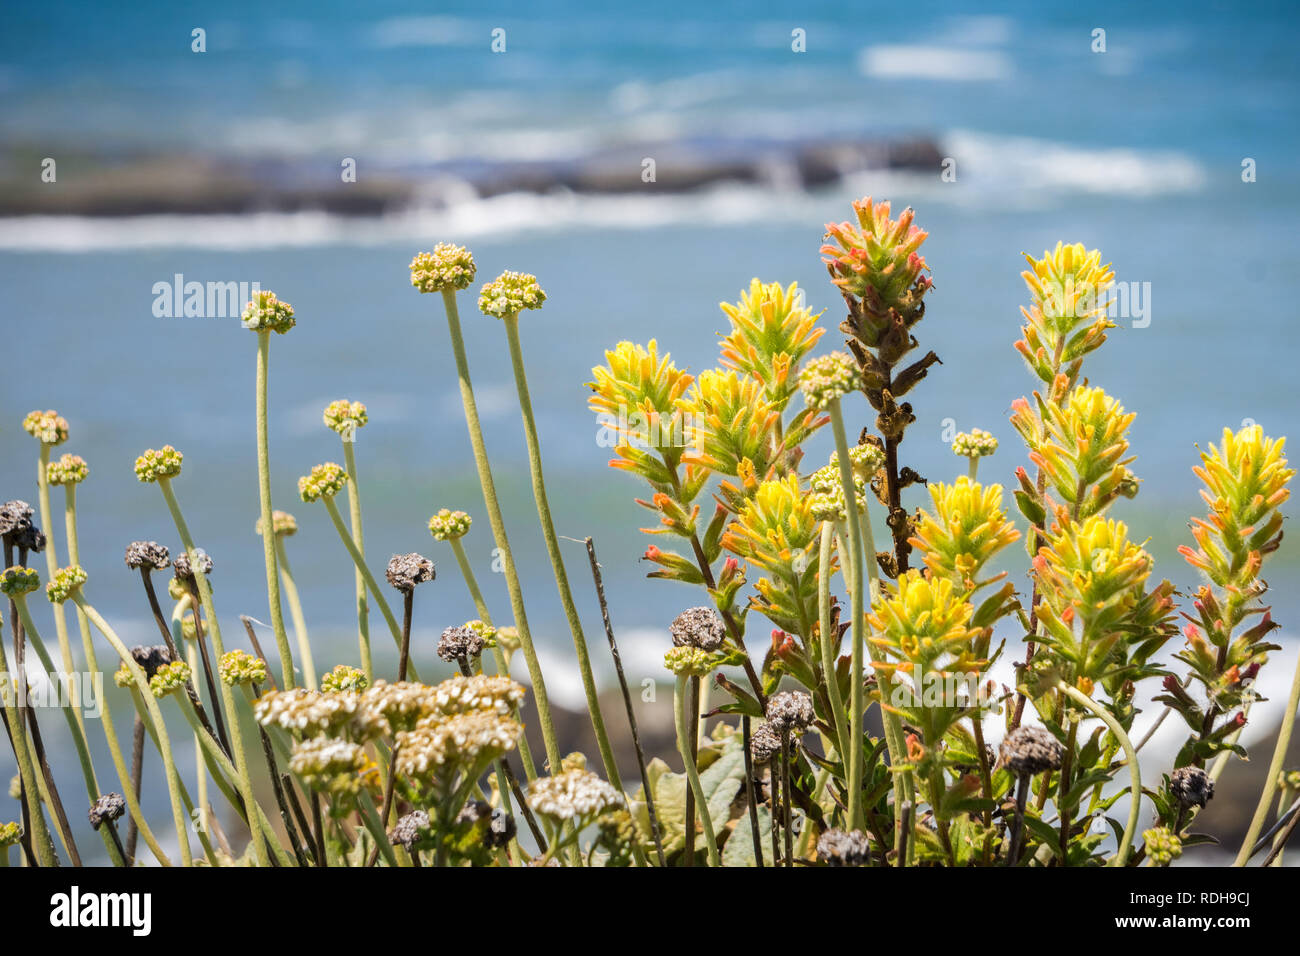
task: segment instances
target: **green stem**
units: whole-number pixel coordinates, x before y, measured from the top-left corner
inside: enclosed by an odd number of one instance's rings
[[[1124,749],[1130,773],[1130,793],[1131,805],[1120,845],[1115,856],[1108,862],[1110,866],[1123,867],[1126,863],[1137,826],[1141,807],[1141,777],[1136,750],[1123,728],[1107,710],[1076,688],[1060,681],[1057,685],[1059,691],[1067,696],[1102,720]]]
[[[970,482],[974,483],[977,481],[977,477],[979,464],[979,457],[973,455],[969,460],[968,473]]]
[[[233,693],[225,681],[217,681],[224,711],[230,717],[228,728],[242,796],[247,806],[251,808],[256,802],[243,736]],[[197,561],[193,561],[193,574],[199,591],[201,606],[206,618],[207,632],[213,643],[213,648],[218,661],[225,652],[219,622],[212,599],[211,587]],[[165,500],[185,551],[192,554],[196,548],[168,478],[160,478],[157,483]],[[257,815],[249,811],[250,838],[258,865],[270,865]],[[273,529],[269,513],[263,517],[263,527]],[[291,658],[287,658],[290,674],[292,670]],[[278,589],[273,603],[278,606]]]
[[[256,401],[257,453],[259,480],[259,497],[263,535],[263,546],[271,624],[277,645],[281,665],[283,689],[291,689],[295,686],[293,658],[284,623],[276,560],[275,537],[273,529],[269,457],[268,416],[268,375],[270,330],[260,329],[258,333],[258,344],[256,374]]]
[[[528,387],[518,326],[518,313],[505,315],[504,321],[524,427],[534,497],[548,553],[562,604],[573,639],[589,713],[608,780],[621,793],[623,787],[602,714],[584,633],[568,580],[557,537],[545,487],[536,423]]]
[[[850,730],[837,678],[837,662],[831,610],[830,587],[834,534],[834,526],[831,521],[823,522],[821,532],[818,574],[818,595],[820,646],[823,669],[837,740],[837,748],[843,761],[848,762],[847,744],[850,740]]]
[[[355,452],[355,431],[343,437],[343,448],[345,460],[345,468],[349,477],[347,488],[351,536],[364,565],[365,551],[358,479]],[[368,680],[373,681],[373,669],[368,617],[367,586],[359,568],[354,574],[354,581],[360,656],[362,668]]]
[[[42,441],[38,469],[38,499],[42,525],[46,533],[45,557],[49,577],[52,581],[59,567],[55,534],[53,528],[48,469],[51,446]],[[62,663],[66,673],[73,673],[74,666],[64,610],[61,605],[56,604],[52,608]],[[77,719],[79,726],[83,721],[78,713]],[[75,486],[67,485],[70,494]],[[84,725],[81,730],[84,736]]]
[[[180,782],[163,716],[143,670],[131,655],[128,649],[108,623],[99,614],[79,592],[73,594],[71,599],[108,641],[131,673],[142,696],[144,704],[156,729],[158,744],[165,771],[169,797],[176,828],[182,866],[191,866],[193,861],[187,836],[188,818],[184,810],[180,795]]]
[[[317,690],[317,680],[308,632],[300,597],[289,562],[283,536],[277,534],[275,544],[279,569],[285,596],[289,606],[299,652],[305,685],[310,690]]]
[[[16,699],[11,694],[10,672],[4,649],[4,642],[0,639],[0,674],[6,675],[0,685],[0,692],[3,696],[4,712],[29,809],[30,841],[38,866],[53,867],[58,866],[49,829],[46,822],[33,759],[21,710]]]
[[[457,370],[463,407],[477,471],[496,545],[502,558],[512,613],[529,673],[548,761],[553,772],[559,773],[561,761],[548,694],[528,624],[520,585],[496,492],[471,383],[454,291],[449,289],[442,293]]]
[[[684,763],[691,789],[694,794],[705,838],[708,862],[710,866],[721,866],[713,824],[707,801],[695,763],[691,756],[691,750],[689,738],[689,719],[686,689],[689,675],[680,674],[676,676],[674,699],[677,746]]]
[[[1297,710],[1300,705],[1300,658],[1298,658],[1285,712],[1261,795],[1240,850],[1232,866],[1242,867],[1248,862],[1253,847],[1266,820],[1271,797],[1284,763],[1294,727]]]

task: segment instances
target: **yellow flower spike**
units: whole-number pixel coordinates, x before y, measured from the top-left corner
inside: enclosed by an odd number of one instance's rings
[[[816,326],[821,313],[813,313],[801,304],[801,295],[795,282],[784,289],[778,281],[766,284],[755,278],[736,304],[720,303],[720,307],[731,323],[731,332],[722,339],[722,366],[753,377],[764,386],[767,398],[777,409],[783,409],[797,386],[796,372],[803,358],[814,348],[825,330]]]
[[[1001,507],[1003,490],[1001,485],[984,486],[962,475],[953,485],[933,484],[929,487],[934,506],[934,513],[922,510],[915,536],[908,542],[923,552],[926,565],[935,576],[948,579],[966,592],[978,586],[975,578],[979,571],[998,552],[1019,538],[1019,533],[1007,518]]]
[[[1067,388],[1076,382],[1083,357],[1101,345],[1106,339],[1105,331],[1115,325],[1105,316],[1111,304],[1104,296],[1114,283],[1114,274],[1109,264],[1102,265],[1100,251],[1089,251],[1081,244],[1068,245],[1058,242],[1055,250],[1045,251],[1041,260],[1025,254],[1030,269],[1021,273],[1032,298],[1030,307],[1021,309],[1026,324],[1022,328],[1023,338],[1015,344],[1032,371],[1045,382],[1053,383],[1064,370]]]

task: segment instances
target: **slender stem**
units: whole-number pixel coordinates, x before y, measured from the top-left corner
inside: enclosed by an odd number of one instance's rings
[[[131,776],[132,789],[138,793],[141,787],[143,770],[143,749],[145,730],[142,718],[138,714],[133,717]],[[139,830],[134,816],[129,816],[126,843],[126,863],[128,867],[134,865],[138,843]]]
[[[782,727],[781,738],[782,807],[784,838],[784,860],[786,868],[793,867],[793,819],[791,805],[790,740],[788,728]]]
[[[42,525],[46,533],[46,542],[44,551],[49,580],[53,580],[59,566],[48,477],[48,467],[51,446],[42,442],[38,467],[38,499]],[[74,665],[64,609],[61,605],[55,604],[52,609],[62,664],[66,673],[74,673]],[[77,712],[76,719],[84,738],[84,725],[81,715]],[[66,487],[68,496],[75,496],[75,485],[69,483]],[[68,510],[65,506],[65,528]]]
[[[269,859],[264,848],[258,815],[250,811],[256,800],[242,731],[235,706],[235,698],[229,686],[219,680],[218,685],[222,707],[231,718],[229,728],[234,760],[242,797],[250,810],[248,819],[255,857],[259,865],[269,865]],[[194,576],[215,652],[219,660],[224,653],[219,622],[213,603],[210,585],[197,561],[192,561]],[[169,478],[160,478],[157,483],[168,507],[183,546],[188,553],[196,551],[193,539],[181,511]],[[269,512],[264,518],[264,528],[272,527]],[[199,616],[195,610],[196,622]]]
[[[365,551],[359,488],[355,452],[355,431],[344,435],[342,441],[345,460],[345,468],[349,477],[347,484],[351,536],[364,565]],[[368,680],[373,680],[373,669],[368,619],[369,615],[366,584],[360,570],[356,570],[354,576],[359,647],[362,668]]]
[[[24,830],[30,842],[29,860],[33,852],[35,857],[34,864],[45,867],[52,867],[58,864],[40,800],[34,764],[27,735],[23,723],[22,711],[17,700],[10,700],[11,690],[9,677],[0,682],[0,693],[5,701],[4,714],[18,767],[26,804],[29,809],[28,819],[24,821]],[[2,640],[0,640],[0,674],[10,674]]]
[[[977,477],[979,464],[979,456],[971,456],[969,460],[968,472],[969,480],[973,483],[977,481]]]
[[[195,629],[195,643],[199,650],[203,668],[204,677],[213,706],[215,722],[219,742],[226,753],[230,754],[230,743],[225,727],[220,698],[217,691],[217,682],[206,643],[204,627],[198,611],[200,600],[196,581],[192,579],[187,582],[191,598],[191,608]],[[231,719],[236,719],[232,712]]]
[[[741,717],[742,737],[746,782],[745,787],[752,844],[756,868],[764,867],[762,845],[757,808],[757,797],[754,784],[754,769],[752,760],[751,743],[750,716],[746,713]]]
[[[530,677],[548,762],[555,772],[559,771],[561,761],[549,699],[540,665],[529,629],[520,585],[493,480],[469,373],[454,291],[449,289],[442,293],[457,368],[460,392],[477,471],[496,546],[501,554],[512,611]]]
[[[317,690],[317,680],[307,626],[299,593],[292,572],[283,535],[276,535],[275,545],[279,570],[285,597],[288,603],[294,628],[305,686],[311,690]]]
[[[1251,850],[1266,820],[1273,791],[1285,761],[1295,722],[1297,710],[1300,706],[1300,658],[1298,658],[1285,711],[1261,795],[1241,847],[1233,865],[1244,866],[1249,859]]]
[[[1110,866],[1123,867],[1127,861],[1131,844],[1136,831],[1141,807],[1141,776],[1136,750],[1124,729],[1107,710],[1076,688],[1061,681],[1057,686],[1059,691],[1092,713],[1104,722],[1125,751],[1130,773],[1131,804],[1121,843],[1115,856],[1108,862]]]
[[[284,690],[294,688],[294,667],[292,654],[284,624],[273,528],[269,457],[268,398],[269,330],[261,329],[257,331],[258,341],[256,377],[257,456],[259,480],[259,499],[261,514],[264,559],[271,624],[279,652]]]
[[[518,314],[505,315],[504,320],[523,421],[533,491],[539,519],[563,608],[573,639],[589,713],[608,780],[620,792],[623,788],[617,765],[605,726],[584,633],[568,580],[556,533],[545,487],[538,434],[526,376],[518,326]]]
[[[818,580],[819,640],[824,677],[841,759],[847,766],[848,757],[846,751],[851,739],[849,725],[837,677],[836,635],[832,633],[835,628],[832,618],[830,583],[833,556],[834,524],[828,521],[822,524],[819,553]]]
[[[687,763],[694,767],[698,759],[698,706],[697,701],[700,678],[694,675],[688,680],[686,705],[688,717],[687,732],[688,744]],[[696,840],[696,803],[695,792],[689,787],[685,795],[684,816],[684,866],[693,867],[695,862]]]
[[[679,753],[683,760],[690,785],[691,792],[694,793],[704,834],[709,865],[716,867],[721,865],[714,829],[706,797],[703,790],[697,768],[691,757],[690,741],[688,736],[689,716],[687,705],[687,675],[681,674],[676,677],[675,688],[675,720],[677,743]]]
[[[413,604],[414,588],[403,592],[403,618],[400,643],[398,681],[405,681],[409,663],[409,654],[410,636],[413,613]]]

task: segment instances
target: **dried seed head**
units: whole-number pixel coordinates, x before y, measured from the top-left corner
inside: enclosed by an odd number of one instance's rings
[[[186,583],[194,579],[196,570],[200,572],[206,577],[212,573],[214,566],[213,562],[209,555],[201,548],[196,548],[191,552],[178,552],[173,561],[174,578]]]
[[[155,645],[153,646],[137,646],[130,649],[130,655],[145,673],[146,679],[151,680],[160,669],[173,661],[173,657],[167,645]]]
[[[87,579],[87,575],[83,568],[77,565],[72,565],[60,569],[56,572],[53,580],[47,584],[47,595],[51,603],[62,604],[72,596]]]
[[[0,592],[11,597],[15,597],[34,592],[39,587],[40,581],[38,572],[33,569],[20,566],[13,566],[0,573]]]
[[[474,824],[480,820],[490,818],[491,814],[491,807],[485,800],[473,799],[467,801],[462,807],[456,818],[456,824]]]
[[[182,471],[183,455],[169,444],[160,449],[149,449],[136,459],[134,467],[136,476],[141,482],[152,483],[164,478],[168,479],[178,476]]]
[[[0,535],[11,535],[32,526],[33,508],[26,502],[19,500],[11,500],[0,505]]]
[[[808,407],[817,410],[824,410],[841,397],[858,389],[862,381],[861,371],[848,353],[837,351],[824,356],[820,356],[809,360],[799,377],[799,386]]]
[[[870,858],[870,846],[866,834],[859,830],[847,831],[836,827],[825,831],[819,838],[816,846],[818,858],[824,864],[835,867],[858,867],[866,865]]]
[[[13,534],[11,539],[16,547],[32,553],[39,553],[43,551],[47,542],[46,535],[38,528],[32,525],[18,531]]]
[[[687,609],[677,616],[669,628],[673,643],[676,647],[693,647],[710,652],[718,650],[726,639],[726,626],[716,610],[706,605]]]
[[[1044,728],[1035,726],[1021,726],[1006,736],[999,746],[1000,762],[1016,774],[1035,775],[1044,771],[1052,771],[1060,768],[1063,755],[1063,747],[1051,733]]]
[[[337,400],[327,405],[323,414],[324,425],[337,433],[346,437],[354,434],[357,429],[367,425],[368,417],[366,406],[359,401]]]
[[[476,658],[481,655],[486,643],[481,632],[467,625],[447,627],[442,633],[437,646],[437,656],[447,662],[454,662]]]
[[[364,672],[358,668],[347,665],[341,664],[334,667],[333,670],[323,675],[321,681],[321,691],[325,693],[358,693],[366,689],[370,683]]]
[[[298,529],[296,518],[290,513],[275,509],[272,513],[272,523],[273,533],[277,536],[290,536],[296,533]],[[260,516],[255,523],[255,534],[262,535],[263,525]]]
[[[101,795],[91,805],[88,812],[88,819],[94,829],[99,830],[104,823],[113,821],[123,816],[126,808],[125,800],[121,794],[112,792]]]
[[[167,568],[170,563],[170,556],[169,551],[165,546],[153,541],[135,541],[128,546],[125,552],[125,563],[130,569],[161,570]]]
[[[273,291],[263,290],[255,293],[252,299],[245,305],[242,315],[242,324],[244,328],[257,331],[268,330],[281,334],[287,333],[296,323],[293,307],[287,302],[280,301]]]
[[[266,662],[262,659],[237,648],[222,655],[218,663],[218,671],[221,680],[228,686],[237,686],[243,684],[260,684],[266,682],[268,674]]]
[[[468,514],[462,511],[454,511],[443,508],[430,519],[428,525],[429,531],[436,540],[445,541],[455,540],[461,538],[469,531],[472,519]]]
[[[770,697],[766,710],[767,725],[777,732],[786,731],[793,737],[803,734],[812,723],[815,718],[812,700],[808,694],[797,691],[782,691]]]
[[[431,821],[426,811],[417,810],[400,817],[388,834],[389,841],[395,846],[401,846],[409,852],[414,847],[428,838],[431,833]]]
[[[514,817],[501,808],[496,808],[492,812],[488,830],[486,837],[488,845],[494,848],[506,846],[515,837],[517,830],[517,825]]]
[[[973,459],[994,454],[998,447],[998,441],[991,433],[975,427],[970,433],[962,432],[957,434],[952,443],[952,449],[955,455]]]
[[[546,298],[546,294],[539,285],[534,275],[509,271],[504,271],[494,280],[484,285],[480,291],[478,306],[482,313],[500,318],[510,315],[515,315],[526,309],[533,310],[541,308]]]
[[[347,473],[336,463],[328,462],[313,466],[309,475],[300,477],[298,486],[301,499],[306,502],[313,502],[321,498],[331,498],[341,491],[348,478]]]
[[[418,584],[435,580],[436,572],[434,563],[417,552],[403,555],[393,555],[386,570],[386,577],[389,584],[397,590],[404,593],[413,591]]]
[[[1172,772],[1170,780],[1170,791],[1184,808],[1195,806],[1203,808],[1214,795],[1215,784],[1206,771],[1198,767],[1188,767],[1178,768]]]
[[[24,419],[22,425],[26,432],[39,440],[42,444],[56,446],[66,441],[68,437],[68,422],[54,410],[41,411],[37,410],[29,413]]]
[[[85,480],[88,476],[88,466],[84,459],[79,456],[64,453],[59,460],[48,464],[47,471],[47,481],[52,485],[75,485]]]
[[[476,271],[473,256],[467,248],[449,243],[438,243],[432,252],[418,253],[410,262],[411,284],[422,293],[464,290],[473,281]]]
[[[752,760],[755,765],[765,764],[781,754],[782,748],[781,734],[779,728],[774,727],[769,723],[765,722],[758,725],[751,734],[750,743],[750,748]]]

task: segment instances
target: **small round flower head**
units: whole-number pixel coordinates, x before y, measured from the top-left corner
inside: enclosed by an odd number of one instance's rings
[[[0,505],[0,535],[10,536],[32,526],[33,508],[26,502],[19,500],[11,500]]]
[[[971,432],[961,432],[956,435],[952,443],[952,450],[956,456],[971,458],[977,458],[994,454],[998,447],[998,441],[991,433],[975,427]]]
[[[218,661],[218,670],[220,678],[227,686],[237,686],[243,684],[260,684],[266,682],[268,674],[266,663],[263,659],[238,649],[225,652]]]
[[[16,822],[0,823],[0,850],[7,850],[8,847],[18,844],[21,840],[23,833],[22,827]]]
[[[113,792],[100,795],[91,805],[88,812],[89,821],[94,830],[99,830],[104,823],[113,821],[123,816],[126,808],[125,800],[121,794]]]
[[[128,568],[135,570],[144,569],[150,571],[166,569],[170,564],[170,552],[165,546],[153,541],[135,541],[128,546],[125,552],[125,562]]]
[[[16,773],[9,783],[8,794],[10,798],[16,800],[20,799],[22,792],[21,776]]]
[[[164,478],[168,479],[178,476],[182,469],[183,455],[169,444],[160,449],[150,449],[136,459],[134,469],[137,477],[141,482],[152,483]]]
[[[484,647],[492,647],[496,646],[498,630],[494,627],[478,619],[474,619],[466,622],[463,626],[473,631],[482,639]]]
[[[196,571],[201,572],[205,577],[213,573],[214,563],[210,556],[201,548],[196,548],[191,552],[184,551],[178,552],[173,561],[174,578],[183,582],[188,582],[194,578]]]
[[[521,645],[517,627],[510,625],[498,627],[496,633],[496,639],[497,643],[507,655],[512,654],[519,649]]]
[[[242,315],[242,324],[244,328],[258,331],[267,330],[282,334],[287,333],[296,323],[293,307],[287,302],[279,300],[275,293],[268,290],[259,290],[245,306]]]
[[[434,580],[436,576],[434,563],[417,552],[403,555],[395,555],[391,558],[386,570],[386,577],[389,584],[397,590],[404,593],[413,591],[418,584]]]
[[[61,444],[68,439],[68,422],[54,410],[41,411],[37,410],[30,413],[25,417],[22,423],[24,430],[44,444],[53,446]]]
[[[347,665],[339,664],[331,671],[323,675],[321,681],[321,691],[325,693],[359,693],[369,687],[369,681],[364,672],[358,668]]]
[[[832,828],[825,831],[818,839],[816,848],[819,861],[828,866],[837,867],[860,867],[866,865],[870,857],[869,841],[865,833],[859,830],[846,831],[838,828]]]
[[[765,715],[767,722],[777,732],[786,731],[793,737],[803,734],[813,722],[815,718],[812,700],[808,694],[796,691],[783,691],[769,697]]]
[[[347,473],[337,463],[327,462],[313,466],[309,475],[300,477],[298,484],[300,497],[305,502],[313,502],[321,498],[331,498],[341,491],[348,478]]]
[[[480,632],[468,626],[463,625],[446,628],[442,633],[437,646],[437,656],[447,662],[453,662],[472,659],[480,656],[485,646],[485,642]]]
[[[88,466],[84,459],[79,456],[70,454],[63,454],[58,461],[50,462],[47,468],[47,479],[50,485],[71,485],[80,483],[88,477]]]
[[[367,425],[368,417],[366,406],[359,401],[337,400],[327,405],[323,414],[323,421],[326,426],[337,433],[346,437],[354,434],[357,429]]]
[[[0,591],[11,597],[15,597],[33,592],[39,587],[40,581],[38,572],[33,569],[20,566],[13,566],[0,573]]]
[[[707,606],[699,606],[685,610],[674,619],[669,628],[674,646],[681,647],[694,647],[707,652],[716,651],[721,647],[727,636],[725,624],[715,609]]]
[[[273,533],[277,536],[290,536],[296,534],[298,527],[295,517],[290,513],[275,509],[272,513],[272,523]],[[255,533],[261,536],[263,529],[263,524],[260,516],[255,523]]]
[[[278,726],[301,738],[307,738],[336,733],[349,724],[358,710],[360,695],[354,694],[318,692],[299,687],[290,690],[268,691],[254,703],[254,717],[263,726]]]
[[[471,517],[463,511],[454,511],[444,508],[430,518],[428,526],[430,532],[435,539],[441,541],[448,541],[460,539],[469,531],[471,524]]]
[[[467,248],[449,243],[438,243],[431,252],[418,253],[410,262],[411,284],[422,293],[463,290],[469,286],[476,274],[476,268],[472,254]]]
[[[756,727],[750,736],[750,750],[753,763],[757,765],[765,764],[775,757],[780,755],[782,750],[782,742],[780,730],[766,721]]]
[[[528,786],[527,801],[530,808],[537,814],[559,823],[574,821],[578,828],[608,810],[625,807],[624,798],[614,787],[593,773],[585,770],[573,769],[554,776],[537,778]]]
[[[540,309],[547,298],[534,275],[509,271],[505,271],[494,280],[484,285],[480,291],[478,306],[482,313],[500,318],[510,315],[515,315],[526,309]]]
[[[1278,785],[1280,789],[1295,791],[1300,791],[1300,770],[1284,770],[1279,773]],[[1212,787],[1210,795],[1212,797]]]
[[[809,360],[799,377],[799,386],[808,407],[817,410],[825,410],[834,400],[859,389],[862,379],[861,371],[848,353],[837,351]]]
[[[1147,852],[1149,858],[1154,866],[1167,866],[1175,859],[1179,858],[1182,853],[1182,843],[1178,836],[1165,826],[1146,830],[1142,833]]]
[[[191,669],[187,662],[177,660],[161,666],[149,682],[150,689],[156,698],[161,698],[169,694],[184,688],[190,680],[191,674]]]
[[[1174,770],[1170,779],[1170,791],[1183,808],[1189,808],[1194,806],[1203,808],[1214,795],[1215,784],[1206,771],[1200,768],[1188,766]]]
[[[53,579],[47,585],[47,595],[51,603],[61,604],[68,600],[80,587],[87,579],[87,575],[83,568],[77,565],[71,565],[57,570]]]
[[[324,737],[316,737],[295,743],[289,762],[290,770],[300,778],[308,788],[338,796],[353,795],[360,791],[362,784],[362,772],[366,769],[367,761],[363,748],[356,743]]]
[[[865,479],[870,479],[883,466],[885,458],[884,450],[875,444],[864,443],[850,446],[849,451],[849,458],[852,471],[855,476]],[[837,452],[832,452],[829,457],[828,466],[838,476],[839,461]]]
[[[409,852],[414,847],[429,838],[431,834],[431,822],[427,812],[421,810],[417,810],[400,817],[387,835],[391,843],[395,846],[400,846]]]
[[[1014,773],[1031,775],[1059,769],[1062,761],[1063,747],[1055,737],[1044,728],[1033,726],[1020,726],[1005,737],[999,747],[1000,762]]]
[[[516,721],[492,711],[476,710],[447,717],[431,715],[422,719],[413,731],[400,731],[394,741],[400,750],[396,763],[397,772],[421,783],[428,783],[444,767],[482,768],[487,761],[497,758],[514,748],[523,732],[523,726]]]
[[[673,648],[666,653],[664,659],[666,668],[675,675],[682,675],[699,677],[705,675],[711,671],[717,662],[715,655],[696,647],[679,647]]]

